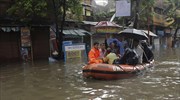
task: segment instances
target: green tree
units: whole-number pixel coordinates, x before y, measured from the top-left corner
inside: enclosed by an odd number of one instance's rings
[[[59,55],[60,53],[59,57],[62,58],[62,54],[63,54],[61,50],[62,50],[63,32],[65,19],[66,17],[66,12],[69,11],[73,17],[74,15],[75,17],[74,16],[75,20],[79,20],[81,19],[82,11],[82,5],[80,4],[80,0],[52,0],[53,6],[54,16],[55,20],[54,20],[56,27],[56,34],[58,40],[59,40],[58,44],[59,42],[58,46],[59,44]],[[61,27],[60,28],[60,33],[59,30],[59,22]],[[58,20],[59,19],[61,20]]]
[[[7,11],[9,15],[13,15],[16,18],[20,19],[20,21],[28,21],[38,16],[40,17],[44,17],[48,14],[46,13],[47,11],[47,2],[43,0],[15,0],[12,6]]]
[[[80,4],[80,0],[54,0],[54,1],[56,5],[56,9],[54,9],[53,4],[53,2],[48,0],[14,0],[14,3],[13,1],[12,5],[7,11],[9,15],[14,16],[14,18],[20,19],[20,21],[25,22],[27,22],[37,18],[46,18],[50,16],[52,16],[54,10],[58,10],[57,11],[58,18],[62,18],[62,14],[64,10],[63,9],[63,2],[66,1],[66,5],[65,10],[70,12],[74,17],[72,17],[76,20],[81,20],[82,10],[82,5]]]
[[[164,14],[168,15],[167,16],[166,21],[169,21],[174,20],[174,22],[171,26],[176,29],[174,34],[172,43],[172,47],[174,47],[175,44],[177,39],[177,33],[180,28],[180,13],[177,13],[177,9],[178,10],[180,11],[180,1],[178,0],[165,0],[165,4],[166,3],[169,5],[165,11],[164,10]]]
[[[139,19],[140,19],[142,23],[140,24],[142,24],[141,27],[141,28],[145,28],[142,26],[146,26],[149,27],[150,24],[154,24],[152,23],[153,19],[152,21],[153,16],[152,7],[154,6],[155,0],[141,0],[140,7],[141,10],[139,12]]]
[[[71,13],[74,17],[73,18],[77,20],[79,20],[81,19],[82,11],[82,5],[80,4],[80,0],[14,0],[14,1],[12,4],[11,9],[10,7],[7,11],[10,16],[12,16],[18,20],[19,20],[24,23],[30,24],[31,21],[39,19],[40,20],[42,20],[46,22],[52,22],[56,24],[56,34],[57,38],[59,41],[59,54],[62,54],[61,52],[62,48],[62,44],[63,38],[62,32],[65,20],[66,14],[67,11]],[[46,20],[42,18],[47,18],[50,20]],[[59,27],[61,31],[59,33]],[[59,55],[61,56],[63,55]]]

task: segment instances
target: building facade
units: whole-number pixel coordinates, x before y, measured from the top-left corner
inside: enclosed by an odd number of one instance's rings
[[[20,62],[24,60],[27,61],[38,60],[43,59],[48,60],[49,54],[50,56],[49,49],[49,24],[43,23],[44,24],[37,23],[33,23],[30,25],[28,25],[17,20],[7,14],[7,9],[15,2],[12,0],[1,0],[0,3],[0,47],[1,47],[0,52],[0,63],[9,62],[15,62],[20,61]]]

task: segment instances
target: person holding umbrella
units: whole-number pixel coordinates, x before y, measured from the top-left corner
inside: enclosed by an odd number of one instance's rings
[[[142,31],[137,29],[132,28],[132,29],[130,28],[128,28],[124,30],[119,33],[120,36],[123,36],[130,39],[129,43],[130,41],[130,48],[126,49],[125,52],[125,53],[122,58],[119,62],[122,64],[123,63],[132,65],[141,64],[143,63],[143,52],[144,52],[139,42],[140,40],[144,40],[148,39],[147,35]]]
[[[142,64],[143,59],[142,61],[143,55],[143,50],[139,44],[139,40],[136,40],[136,38],[133,42],[132,47],[130,48],[126,48],[125,52],[123,56],[121,58],[117,63],[118,64],[124,64],[133,65]]]
[[[138,64],[142,64],[143,62],[143,52],[144,52],[142,48],[141,47],[139,40],[135,39],[134,38],[133,45],[133,49],[136,53],[138,58]]]

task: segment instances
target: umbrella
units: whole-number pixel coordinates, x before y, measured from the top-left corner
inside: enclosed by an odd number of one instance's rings
[[[149,32],[148,34],[148,30],[141,30],[143,31],[148,35],[149,33],[149,36],[156,37],[157,37],[157,35],[150,31]]]
[[[144,31],[132,28],[133,29],[127,28],[129,29],[126,29],[120,32],[119,35],[122,36],[129,38],[141,40],[145,40],[149,38],[148,37],[145,33]]]
[[[101,21],[97,23],[95,27],[96,31],[96,33],[118,33],[120,30],[121,26],[120,26],[113,22],[107,21]]]

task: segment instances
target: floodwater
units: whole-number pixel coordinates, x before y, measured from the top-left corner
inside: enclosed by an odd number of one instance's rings
[[[12,64],[0,65],[0,100],[168,100],[180,100],[180,49],[164,48],[158,48],[153,51],[155,55],[155,64],[154,68],[150,70],[146,73],[138,76],[127,79],[113,80],[109,81],[101,80],[90,79],[86,79],[82,77],[82,71],[81,67],[85,64],[77,61],[71,61],[66,63],[62,62],[50,63],[44,61],[40,61],[32,63]]]

